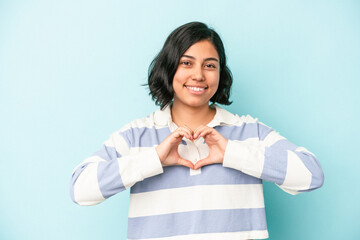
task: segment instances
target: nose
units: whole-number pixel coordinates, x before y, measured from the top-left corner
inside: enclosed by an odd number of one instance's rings
[[[202,69],[202,67],[195,67],[193,68],[192,77],[191,75],[192,80],[197,81],[204,81],[204,77]]]

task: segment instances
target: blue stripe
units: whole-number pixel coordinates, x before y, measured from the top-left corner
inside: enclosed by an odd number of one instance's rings
[[[70,196],[73,201],[76,202],[75,200],[74,193],[74,186],[77,179],[82,172],[86,167],[87,165],[91,163],[92,162],[88,162],[84,163],[77,168],[73,174],[71,178],[70,185]]]
[[[215,129],[226,138],[230,140],[234,140],[243,141],[249,138],[258,138],[262,141],[273,129],[258,123],[243,123],[242,125],[238,126],[216,126]]]
[[[294,152],[298,146],[285,139],[278,141],[271,146],[265,149],[265,157],[263,171],[261,177],[263,180],[274,182],[282,186],[286,176],[288,156],[287,149],[296,153],[307,168],[312,174],[312,181],[309,190],[302,190],[305,191],[311,191],[322,186],[324,181],[324,175],[319,162],[314,156],[305,152]],[[258,137],[260,140],[264,140],[273,129],[258,122],[256,123],[245,123],[240,126],[218,126],[214,128],[229,140],[237,140],[242,141],[250,138],[254,138]]]
[[[144,128],[131,128],[127,130],[120,133],[128,144],[129,147],[151,147],[155,145],[159,145],[167,136],[171,134],[170,130],[168,127],[164,128],[156,129],[154,127],[150,128],[142,127]]]
[[[293,144],[287,140],[280,140],[271,146],[265,149],[265,157],[263,171],[261,177],[261,179],[268,181],[274,182],[281,185],[284,182],[287,170],[287,154],[286,150],[294,150],[297,146]],[[249,138],[258,138],[263,141],[266,137],[273,129],[259,123],[245,123],[240,126],[218,126],[214,128],[226,138],[230,140],[234,140],[243,141]]]
[[[116,150],[114,147],[110,147],[105,145],[103,145],[101,149],[100,149],[91,156],[97,156],[107,161],[111,161],[109,160],[114,159],[121,157],[121,156]]]
[[[114,147],[103,145],[101,149],[94,153],[92,156],[97,156],[107,161],[98,163],[97,175],[99,187],[102,194],[105,199],[121,191],[126,190],[123,184],[119,171],[119,167],[117,159],[121,157]]]
[[[283,139],[278,141],[271,146],[265,148],[265,155],[263,171],[261,177],[263,180],[274,182],[280,185],[282,185],[284,181],[286,176],[287,168],[288,155],[287,150],[294,151],[297,147],[296,145],[285,139]]]
[[[128,144],[129,147],[151,147],[155,145],[159,145],[171,132],[168,127],[158,129],[152,128],[143,127],[141,128],[131,128],[120,133]],[[273,130],[261,124],[255,123],[245,123],[240,126],[217,126],[214,128],[226,138],[230,140],[245,140],[249,138],[256,138],[260,137],[260,141],[264,139],[268,133]],[[182,141],[182,144],[186,145],[186,142]]]
[[[181,166],[174,166],[164,167],[164,171],[162,174],[147,178],[140,182],[139,182],[132,186],[131,193],[137,193],[153,191],[163,189],[167,189],[184,187],[200,185],[209,185],[232,184],[262,184],[262,180],[245,174],[240,171],[230,168],[226,168],[219,164],[213,164],[211,165],[203,166],[201,170],[201,174],[195,175],[190,175],[189,168]]]
[[[220,164],[214,164],[202,167],[201,174],[190,176],[188,168],[181,166],[164,167],[164,173],[145,179],[141,182],[136,183],[131,189],[131,193],[138,193],[158,190],[199,185],[234,184],[262,184],[262,180],[248,175],[234,169],[229,168],[225,168]],[[132,128],[122,133],[122,134],[130,146],[152,146],[152,144],[159,144],[158,141],[163,141],[170,133],[169,128],[156,129],[152,128]],[[225,137],[228,139],[237,140],[245,140],[248,138],[258,137],[258,125],[254,123],[240,125],[238,126],[217,126],[214,128]],[[146,139],[139,139],[141,137]]]
[[[266,148],[265,151],[265,157],[263,171],[260,178],[265,180],[268,181],[274,182],[280,185],[284,182],[287,170],[287,152],[285,151],[280,151],[277,149],[270,148]]]
[[[275,129],[266,126],[260,123],[256,123],[258,124],[258,135],[260,140],[264,140],[268,134],[274,130]]]
[[[295,152],[302,161],[308,170],[310,171],[312,175],[312,180],[309,189],[304,191],[311,191],[321,187],[323,185],[324,181],[324,175],[321,167],[320,164],[316,158],[312,155],[308,153],[304,152]]]
[[[245,140],[249,138],[256,138],[258,137],[257,132],[257,128],[256,124],[245,124],[245,123],[240,126],[218,126],[214,127],[215,129],[216,130],[226,138],[229,140],[241,140],[239,141]]]
[[[264,208],[256,208],[252,209],[238,209],[216,210],[212,210],[196,211],[167,214],[143,217],[129,218],[128,225],[128,239],[157,238],[191,234],[212,233],[235,232],[257,230],[266,230],[267,227]]]
[[[119,171],[119,167],[117,159],[116,158],[111,161],[105,162],[99,162],[98,166],[98,170],[97,174],[99,187],[102,194],[104,198],[107,198],[121,191],[126,190],[126,189],[123,184]]]
[[[283,151],[287,150],[294,151],[298,146],[289,141],[290,140],[284,139],[280,139],[282,140],[279,140],[270,146],[270,148],[272,148],[280,150],[285,150]]]

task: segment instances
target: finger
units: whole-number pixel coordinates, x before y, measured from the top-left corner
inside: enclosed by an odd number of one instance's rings
[[[179,158],[178,164],[181,165],[182,165],[189,168],[194,169],[194,166],[192,162],[188,160],[181,158]]]
[[[197,127],[194,131],[194,133],[198,131],[203,128],[206,128],[208,126],[206,125],[201,125]]]
[[[206,165],[207,165],[211,164],[209,160],[211,159],[207,158],[209,157],[205,158],[196,162],[195,166],[194,164],[194,169],[196,170]]]
[[[201,137],[205,138],[206,135],[213,133],[214,129],[213,128],[205,127],[200,129],[195,133],[194,138],[198,138]]]
[[[195,140],[196,139],[197,139],[200,133],[209,128],[210,127],[202,125],[200,126],[195,130],[193,135]]]
[[[199,134],[199,136],[204,138],[209,135],[213,133],[214,132],[213,129],[208,129],[206,130],[205,130]]]
[[[189,140],[193,140],[193,132],[191,131],[192,130],[186,127],[178,127],[180,128],[176,129],[176,131],[181,131],[186,133],[185,137],[189,139]]]
[[[182,137],[181,138],[185,137],[189,139],[193,138],[192,137],[192,135],[187,131],[183,129],[178,129],[180,130],[176,130],[174,133],[174,137],[178,138]]]
[[[188,127],[185,125],[178,128],[179,129],[187,132],[191,135],[193,135],[193,131]]]
[[[193,132],[191,128],[185,125],[184,125],[180,127],[187,129],[192,135],[193,133]]]

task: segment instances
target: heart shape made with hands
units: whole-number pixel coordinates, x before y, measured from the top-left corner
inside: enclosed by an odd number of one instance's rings
[[[185,127],[180,127],[173,132],[159,145],[156,148],[159,158],[163,166],[180,165],[188,167],[195,170],[203,166],[211,164],[219,163],[223,162],[224,155],[228,140],[224,137],[217,131],[213,128],[206,126],[201,126],[192,132],[189,128]],[[209,148],[209,155],[205,158],[197,161],[195,165],[190,161],[181,157],[178,152],[178,148],[183,138],[188,138],[191,142],[201,137],[203,137]]]

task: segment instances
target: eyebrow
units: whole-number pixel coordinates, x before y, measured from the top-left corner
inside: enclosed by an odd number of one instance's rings
[[[213,60],[217,62],[218,62],[220,61],[216,58],[212,57],[208,58],[203,59],[206,61]],[[188,55],[184,55],[181,57],[186,57],[192,59],[197,59],[195,57]]]

